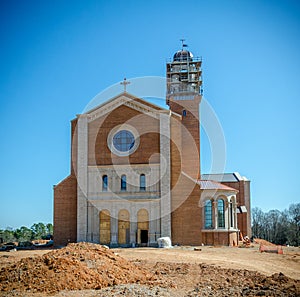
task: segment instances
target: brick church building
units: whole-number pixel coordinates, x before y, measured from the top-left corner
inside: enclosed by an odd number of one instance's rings
[[[167,236],[171,238],[173,244],[190,245],[236,245],[240,234],[251,236],[250,215],[250,181],[236,173],[201,175],[200,166],[200,123],[199,110],[202,97],[201,59],[195,57],[183,47],[166,66],[167,86],[166,102],[168,108],[162,108],[126,92],[126,83],[124,79],[124,91],[95,108],[77,116],[71,123],[71,164],[70,175],[54,187],[54,245],[65,245],[70,242],[86,241],[115,246],[156,246],[157,238]]]

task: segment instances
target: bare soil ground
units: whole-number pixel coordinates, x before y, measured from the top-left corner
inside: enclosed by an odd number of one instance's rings
[[[39,297],[52,296],[58,297],[69,296],[73,297],[84,296],[88,297],[101,296],[186,296],[190,297],[195,296],[300,296],[300,248],[284,247],[284,254],[260,253],[258,243],[248,248],[214,247],[177,247],[170,249],[143,248],[117,249],[108,250],[98,245],[82,243],[70,245],[60,250],[40,250],[9,252],[0,252],[0,297],[5,296]]]

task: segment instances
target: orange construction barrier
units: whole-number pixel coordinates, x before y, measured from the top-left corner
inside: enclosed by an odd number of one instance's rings
[[[283,254],[283,251],[282,246],[269,246],[263,245],[261,244],[259,248],[259,251],[262,252],[272,253]]]

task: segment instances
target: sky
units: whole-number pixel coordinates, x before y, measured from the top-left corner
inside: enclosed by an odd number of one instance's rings
[[[226,172],[237,172],[251,180],[251,207],[258,207],[265,211],[272,209],[284,210],[292,203],[299,203],[300,131],[300,5],[298,1],[257,0],[165,1],[100,1],[46,1],[12,1],[0,1],[0,158],[1,170],[0,187],[0,228],[29,226],[37,222],[53,222],[53,186],[69,174],[70,166],[70,121],[99,93],[127,77],[129,80],[137,77],[152,76],[164,77],[166,60],[181,48],[180,39],[185,38],[191,52],[203,59],[203,81],[204,97],[214,111],[222,128],[226,143]],[[202,130],[202,147],[201,164],[203,173],[210,171],[211,162],[209,141]]]

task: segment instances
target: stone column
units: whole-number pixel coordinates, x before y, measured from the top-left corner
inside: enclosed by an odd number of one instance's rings
[[[212,206],[213,214],[213,226],[214,224],[213,228],[215,229],[218,229],[218,216],[217,205],[217,201],[213,201],[212,204],[213,208]]]
[[[113,208],[111,212],[111,244],[110,242],[111,247],[119,246],[118,245],[118,214],[117,209]]]
[[[170,182],[171,184],[170,177],[170,114],[162,113],[160,115],[160,177],[161,199],[161,211],[160,215],[161,219],[161,236],[171,237],[171,203]]]
[[[237,229],[237,207],[236,200],[236,196],[234,196],[234,199],[232,204],[233,210],[233,228],[236,229]]]
[[[78,116],[77,130],[78,136],[78,145],[77,168],[77,179],[78,183],[77,188],[77,241],[86,241],[87,239],[88,216],[87,194],[87,175],[88,145],[88,123],[87,114],[79,115]]]
[[[93,207],[91,203],[87,200],[87,226],[86,228],[87,232],[86,237],[86,241],[91,242],[93,242]]]
[[[157,227],[158,223],[158,220],[150,220],[149,223],[149,246],[156,246],[157,244],[157,238],[159,238],[160,237],[159,230]]]
[[[149,213],[149,246],[156,246],[157,244],[157,238],[161,237],[160,230],[161,230],[160,226],[159,213],[159,205],[156,200],[155,202],[150,202]]]
[[[130,245],[132,246],[136,246],[136,242],[137,226],[137,222],[131,221],[130,224]]]
[[[228,199],[229,199],[227,195],[226,200],[224,200],[224,214],[225,224],[224,228],[229,230],[230,228],[230,220],[229,205]]]
[[[99,222],[100,224],[99,217],[99,211],[95,205],[93,205],[93,212],[92,222],[93,226],[92,235],[92,242],[96,243],[100,243],[100,238],[99,229],[100,227]]]
[[[135,203],[131,203],[130,212],[130,242],[131,246],[136,246],[136,242],[137,226],[137,210],[134,204]]]

